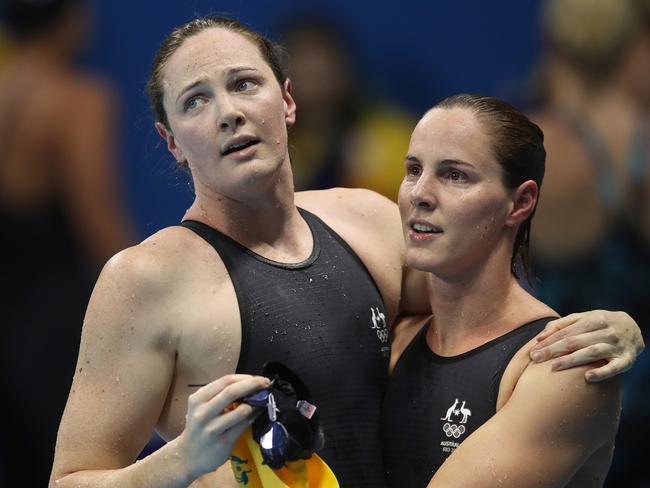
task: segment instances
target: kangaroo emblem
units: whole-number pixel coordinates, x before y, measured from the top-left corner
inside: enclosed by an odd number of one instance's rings
[[[385,313],[384,315],[377,306],[376,311],[375,313],[375,307],[371,307],[373,327],[371,328],[375,329],[386,328]]]
[[[375,312],[375,307],[371,307],[371,311],[372,315],[371,318],[373,325],[370,329],[376,330],[377,336],[382,343],[388,342],[388,331],[385,318],[385,314],[377,307]]]
[[[452,413],[457,414],[458,411],[455,410],[458,404],[459,401],[456,397],[454,404],[448,409],[445,417],[441,418],[441,420],[451,421],[451,417]]]
[[[463,424],[467,422],[468,417],[472,415],[471,411],[467,408],[465,408],[465,401],[463,401],[461,406],[459,410],[463,417],[460,423]]]

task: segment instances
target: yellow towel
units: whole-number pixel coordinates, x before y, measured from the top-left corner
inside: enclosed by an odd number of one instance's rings
[[[339,488],[338,482],[334,474],[326,463],[315,453],[310,459],[287,462],[286,466],[275,471],[264,464],[258,443],[253,438],[250,426],[238,440],[231,454],[230,460],[234,475],[240,487],[253,488]]]

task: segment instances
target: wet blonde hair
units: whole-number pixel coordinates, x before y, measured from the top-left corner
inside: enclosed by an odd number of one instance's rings
[[[548,0],[543,4],[541,18],[543,31],[547,40],[556,52],[571,62],[586,76],[595,80],[606,76],[616,64],[632,35],[637,31],[638,23],[633,0]]]

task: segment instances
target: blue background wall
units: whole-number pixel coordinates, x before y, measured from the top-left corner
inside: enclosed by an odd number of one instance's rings
[[[272,35],[283,19],[307,8],[322,10],[339,20],[349,32],[372,86],[418,115],[435,101],[449,94],[465,91],[494,94],[517,104],[520,97],[522,85],[535,62],[538,50],[537,13],[540,0],[489,2],[478,0],[454,0],[382,2],[339,0],[303,2],[296,0],[274,2],[262,0],[236,1],[179,0],[166,2],[113,0],[97,0],[93,43],[88,56],[89,64],[112,81],[122,100],[120,147],[128,202],[141,238],[164,226],[176,223],[192,199],[185,177],[177,172],[154,130],[144,88],[155,49],[172,28],[197,14],[218,13],[233,15],[259,31]]]

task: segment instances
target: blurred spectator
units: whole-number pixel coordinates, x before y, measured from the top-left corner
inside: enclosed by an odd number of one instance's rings
[[[8,58],[9,44],[5,30],[4,30],[0,24],[0,70],[2,70]]]
[[[4,0],[1,21],[10,43],[7,59],[0,67],[0,144],[2,148],[0,163],[0,288],[3,334],[0,353],[1,388],[0,409],[4,426],[0,443],[0,487],[47,487],[57,429],[74,372],[83,315],[92,285],[100,268],[110,256],[133,241],[121,206],[115,163],[114,107],[116,100],[106,84],[79,71],[73,64],[89,33],[88,12],[83,0]]]
[[[546,47],[540,72],[543,78],[541,104],[531,117],[544,129],[547,154],[546,176],[532,234],[535,272],[541,278],[536,288],[540,298],[561,313],[597,308],[622,309],[633,315],[645,333],[650,329],[650,309],[647,304],[650,276],[650,144],[647,104],[645,113],[638,101],[649,98],[648,26],[640,12],[641,2],[636,0],[550,0],[543,4],[542,18]],[[648,486],[650,475],[642,461],[644,443],[650,434],[650,362],[643,356],[625,378],[623,416],[616,445],[616,453],[606,486]],[[645,76],[645,84],[639,82]]]
[[[646,118],[650,117],[650,0],[631,0],[635,9],[636,20],[638,28],[631,33],[630,40],[624,52],[617,79],[623,94],[629,97],[644,114]]]
[[[279,37],[287,48],[290,57],[289,70],[298,111],[297,121],[290,134],[290,151],[297,189],[314,189],[341,186],[370,188],[394,200],[404,173],[401,163],[407,151],[410,135],[415,124],[411,115],[382,99],[377,98],[372,86],[357,69],[359,63],[352,48],[352,44],[338,24],[321,14],[304,14],[286,22]]]

